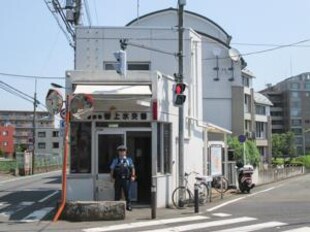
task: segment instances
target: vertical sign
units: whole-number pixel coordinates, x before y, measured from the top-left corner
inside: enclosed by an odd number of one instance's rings
[[[220,145],[211,145],[210,151],[211,153],[211,176],[217,176],[222,175],[222,146]]]

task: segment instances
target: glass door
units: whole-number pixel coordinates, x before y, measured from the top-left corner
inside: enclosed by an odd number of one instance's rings
[[[119,145],[126,144],[125,137],[125,132],[118,130],[113,130],[111,131],[97,132],[97,140],[96,167],[97,165],[96,171],[97,175],[96,176],[96,200],[100,201],[105,200],[114,200],[114,189],[113,184],[110,177],[110,165],[113,159],[118,155],[116,150]]]

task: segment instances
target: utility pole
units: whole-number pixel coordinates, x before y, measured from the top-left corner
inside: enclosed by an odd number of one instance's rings
[[[177,82],[179,83],[183,83],[183,34],[184,30],[183,25],[183,19],[184,7],[186,4],[186,0],[178,0],[178,69]],[[184,172],[184,105],[182,104],[179,108],[179,134],[178,138],[179,154],[178,160],[179,158],[179,186],[184,186],[184,178],[183,180]]]
[[[35,147],[36,141],[35,143],[36,137],[36,115],[37,99],[37,95],[36,91],[37,83],[37,79],[35,79],[35,87],[34,98],[33,107],[34,105],[33,114],[33,135],[32,142],[33,146],[32,159],[32,175],[34,174],[35,164]]]

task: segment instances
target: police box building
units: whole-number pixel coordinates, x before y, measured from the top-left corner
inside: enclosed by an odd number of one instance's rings
[[[124,27],[77,27],[76,34],[75,69],[66,72],[66,89],[69,96],[81,94],[92,96],[94,105],[93,111],[79,117],[70,117],[70,171],[67,177],[67,201],[108,201],[114,199],[114,190],[110,175],[110,164],[117,155],[117,147],[123,143],[127,148],[128,152],[134,163],[137,177],[132,186],[132,201],[143,204],[150,204],[151,198],[151,186],[156,185],[157,207],[166,207],[171,205],[171,193],[179,184],[179,164],[184,162],[184,171],[188,172],[195,171],[203,175],[208,175],[207,161],[208,151],[208,133],[212,132],[225,134],[229,131],[203,121],[202,70],[202,35],[190,28],[184,28],[184,81],[187,86],[182,94],[187,95],[184,104],[184,160],[179,160],[178,151],[178,137],[179,133],[178,118],[178,107],[175,103],[176,99],[176,83],[174,73],[178,72],[178,60],[176,56],[178,49],[178,33],[176,28],[153,26],[128,26]],[[126,71],[120,75],[115,70],[116,65],[115,52],[117,57],[126,55],[127,59]],[[121,39],[127,39],[127,46],[124,53],[119,51]],[[177,22],[177,10],[168,11],[170,19]],[[196,18],[209,27],[213,27],[209,22]]]

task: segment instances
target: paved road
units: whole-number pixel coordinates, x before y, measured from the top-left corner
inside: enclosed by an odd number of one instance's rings
[[[25,222],[36,222],[42,220],[50,216],[55,208],[56,203],[60,196],[60,171],[36,175],[34,176],[20,177],[0,181],[0,222],[4,225]]]
[[[50,208],[54,206],[56,201],[59,197],[59,192],[60,182],[58,173],[53,173],[46,176],[40,176],[15,182],[0,183],[0,221],[0,231],[78,231],[89,232],[112,231],[203,231],[240,232],[244,231],[283,232],[310,232],[310,180],[310,175],[302,176],[274,184],[258,187],[250,194],[237,194],[220,201],[209,204],[204,208],[200,209],[201,213],[197,215],[193,213],[193,209],[183,210],[166,209],[158,210],[157,214],[158,220],[150,220],[150,210],[135,208],[133,212],[128,212],[125,221],[95,222],[89,222],[73,223],[62,221],[55,223],[50,223],[51,214],[48,213]]]

